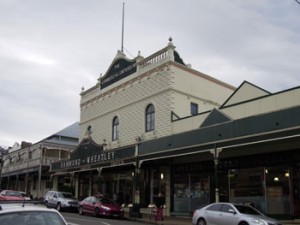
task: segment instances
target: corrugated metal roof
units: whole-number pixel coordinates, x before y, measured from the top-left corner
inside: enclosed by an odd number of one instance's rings
[[[67,137],[78,138],[79,138],[80,135],[79,122],[76,122],[71,125],[56,133],[54,135]]]

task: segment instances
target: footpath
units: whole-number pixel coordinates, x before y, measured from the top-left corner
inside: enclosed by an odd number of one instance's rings
[[[145,224],[149,224],[166,225],[191,225],[192,223],[192,218],[190,217],[181,217],[165,216],[163,221],[155,221],[155,218],[147,216],[149,215],[147,214],[142,214],[142,216],[141,218],[137,218],[129,217],[128,213],[126,216],[125,214],[126,219],[133,221],[137,221]],[[281,220],[281,223],[284,225],[300,225],[300,219],[295,219],[297,220]]]

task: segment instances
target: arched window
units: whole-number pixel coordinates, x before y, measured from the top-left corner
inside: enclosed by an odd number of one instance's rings
[[[86,133],[87,136],[91,136],[92,132],[92,127],[90,124],[87,128]]]
[[[151,104],[147,106],[146,111],[146,132],[152,131],[155,130],[155,109],[153,105]]]
[[[112,138],[113,142],[114,140],[118,140],[119,138],[119,121],[118,117],[114,117],[112,127]]]

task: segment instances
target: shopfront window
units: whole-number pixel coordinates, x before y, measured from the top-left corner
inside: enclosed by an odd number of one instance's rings
[[[266,192],[267,210],[267,214],[289,214],[291,213],[290,202],[290,173],[288,169],[284,168],[267,168],[265,169],[266,181]]]
[[[209,176],[203,176],[195,174],[179,174],[174,176],[174,194],[173,192],[174,200],[174,212],[187,213],[193,212],[196,209],[209,203],[210,195],[209,186],[210,188]]]
[[[230,191],[230,202],[241,203],[252,203],[256,208],[264,213],[269,214],[290,214],[291,209],[290,184],[290,171],[286,168],[253,168],[249,169],[230,170],[228,175],[229,179]]]
[[[256,208],[264,212],[266,211],[265,199],[264,178],[264,168],[255,168],[251,169],[229,170],[230,199],[230,202],[239,203],[244,203],[248,202],[254,204]]]

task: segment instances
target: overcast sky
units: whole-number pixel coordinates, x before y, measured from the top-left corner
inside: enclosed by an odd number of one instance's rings
[[[81,87],[89,88],[97,83],[100,73],[105,73],[121,46],[122,2],[125,2],[125,28],[124,43],[126,55],[130,58],[136,57],[140,50],[142,56],[146,57],[166,46],[171,35],[174,45],[185,63],[190,63],[193,68],[237,87],[245,80],[272,92],[276,92],[299,86],[300,56],[300,4],[293,0],[143,0],[0,0],[0,115],[0,146],[11,146],[16,142],[26,141],[34,143],[43,139],[79,120],[80,114],[79,106]]]

